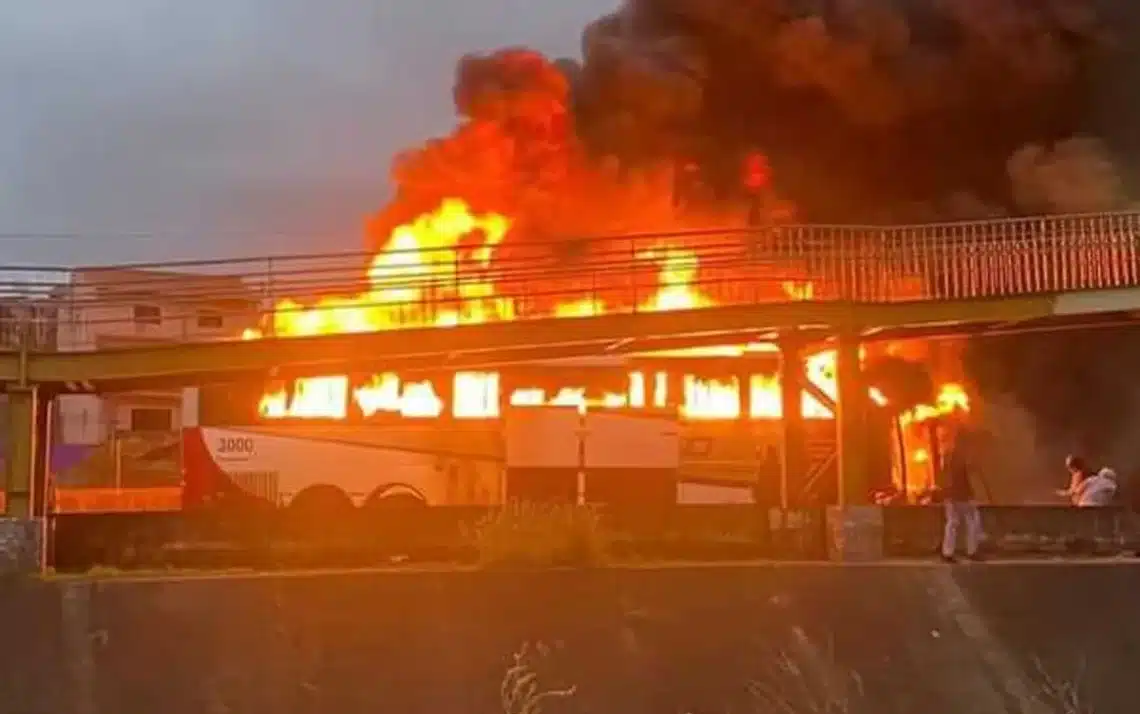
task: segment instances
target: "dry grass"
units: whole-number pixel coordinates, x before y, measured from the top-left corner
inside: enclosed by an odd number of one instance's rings
[[[1061,714],[1094,714],[1091,705],[1083,698],[1080,682],[1083,676],[1083,662],[1081,662],[1076,676],[1070,681],[1057,679],[1049,672],[1040,660],[1035,660],[1036,671],[1041,685],[1040,703]]]
[[[505,674],[500,687],[500,703],[503,714],[541,714],[544,704],[552,700],[563,700],[572,697],[576,687],[548,688],[541,683],[537,666],[540,659],[546,658],[547,652],[541,645],[534,647],[524,644],[521,649],[513,655],[513,662]]]
[[[801,651],[800,643],[793,641],[792,647],[798,654],[782,650],[769,654],[762,678],[748,683],[747,690],[751,697],[753,714],[848,714],[867,710],[863,682],[859,674],[838,664],[832,650],[811,652]],[[576,686],[554,688],[545,685],[542,680],[550,677],[549,650],[541,644],[533,645],[524,644],[514,656],[500,686],[500,702],[502,714],[542,714],[544,705],[554,700],[568,700],[576,694]],[[1038,661],[1036,677],[1041,689],[1030,704],[1032,711],[1045,711],[1058,714],[1093,714],[1093,709],[1082,696],[1079,684],[1054,679]]]
[[[763,680],[753,680],[748,686],[757,714],[850,714],[864,698],[863,680],[857,673],[838,664],[832,645],[823,652],[813,646],[801,630],[793,628],[792,644],[797,654],[782,650],[775,652],[769,660]]]
[[[608,540],[596,512],[588,507],[512,503],[487,515],[475,526],[472,537],[479,555],[479,562],[486,567],[523,567],[592,566],[602,564],[607,560]]]

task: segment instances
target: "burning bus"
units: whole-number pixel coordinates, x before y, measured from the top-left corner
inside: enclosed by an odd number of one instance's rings
[[[420,505],[491,505],[510,500],[556,503],[634,501],[675,502],[681,448],[677,421],[668,415],[647,413],[592,413],[570,406],[510,407],[500,419],[462,422],[397,418],[387,423],[258,425],[238,428],[200,427],[185,430],[183,442],[186,498],[197,506],[236,495],[256,497],[267,503],[303,509],[355,507],[366,509]]]
[[[760,342],[582,362],[559,361],[487,371],[326,375],[243,389],[231,385],[200,390],[200,423],[183,434],[186,502],[198,504],[235,493],[278,505],[316,502],[349,505],[497,503],[513,497],[550,500],[748,500],[778,504],[782,410],[775,345]],[[366,289],[358,295],[279,300],[260,329],[246,332],[246,340],[511,321],[525,302],[527,315],[586,318],[634,306],[641,311],[683,310],[716,305],[718,299],[701,288],[710,285],[747,289],[747,300],[806,300],[829,295],[825,274],[818,291],[806,267],[712,255],[707,264],[677,236],[624,254],[619,271],[612,268],[616,253],[600,249],[572,266],[523,260],[528,270],[509,270],[495,262],[512,222],[498,214],[475,214],[460,200],[446,200],[438,209],[395,228],[368,268]],[[810,462],[785,494],[791,504],[822,504],[835,500],[836,468],[833,406],[837,396],[834,352],[823,349],[805,357],[805,376],[811,387],[801,398]],[[946,382],[931,391],[929,402],[897,410],[873,387],[872,487],[922,482],[906,475],[924,467],[923,449],[908,441],[907,426],[967,405],[959,386]],[[591,290],[573,289],[585,273],[594,283]],[[500,283],[509,283],[510,294],[499,293]],[[593,259],[606,270],[587,269]]]
[[[275,385],[259,396],[260,385],[203,388],[198,394],[200,423],[183,432],[183,464],[187,503],[199,505],[240,493],[280,506],[373,508],[396,505],[490,505],[514,499],[551,502],[670,503],[754,502],[773,506],[781,504],[782,431],[775,354],[762,353],[738,357],[661,357],[519,366],[495,372],[453,372],[413,375],[347,375]],[[837,472],[833,414],[814,397],[803,396],[807,464],[788,484],[787,503],[796,506],[819,505],[835,501]],[[913,427],[924,415],[897,415],[882,406],[872,411],[870,454],[871,488],[887,488],[908,468],[915,486],[929,480]],[[828,351],[808,360],[809,375],[825,395],[835,392]],[[955,408],[955,388],[945,388],[941,407],[928,408],[931,415]],[[740,383],[750,384],[750,396],[741,398]],[[376,384],[386,385],[384,396],[370,392]]]

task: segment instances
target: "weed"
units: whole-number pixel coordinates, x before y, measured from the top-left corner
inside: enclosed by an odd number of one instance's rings
[[[1083,675],[1084,662],[1080,663],[1079,670],[1076,677],[1070,682],[1059,680],[1051,675],[1040,660],[1035,659],[1036,670],[1041,683],[1041,698],[1056,711],[1062,714],[1092,714],[1092,708],[1085,700],[1081,693],[1080,682]]]
[[[545,650],[540,644],[535,650],[524,644],[520,651],[514,654],[512,666],[508,668],[500,686],[500,701],[503,714],[541,714],[545,702],[556,699],[567,699],[575,694],[576,688],[572,686],[559,689],[542,689],[539,680],[534,661],[535,655],[545,656]]]
[[[607,560],[608,540],[596,511],[588,507],[523,503],[512,503],[489,513],[474,526],[473,538],[482,566],[517,567],[587,566],[598,565]]]
[[[853,709],[853,702],[863,698],[863,684],[858,674],[852,671],[841,670],[830,663],[819,667],[804,666],[787,653],[781,652],[776,654],[769,677],[764,681],[752,681],[748,687],[758,712],[765,714],[849,714]]]

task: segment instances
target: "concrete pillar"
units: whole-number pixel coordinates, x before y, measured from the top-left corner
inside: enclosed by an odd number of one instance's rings
[[[751,374],[750,370],[745,369],[737,372],[735,376],[738,385],[739,403],[740,412],[739,417],[740,421],[746,424],[750,423],[752,410]]]
[[[9,451],[6,463],[6,515],[15,518],[27,518],[42,515],[44,507],[43,491],[46,484],[47,462],[49,446],[49,404],[41,395],[37,387],[9,387],[8,392],[8,421],[7,428]]]
[[[0,573],[35,572],[40,570],[44,562],[44,517],[47,509],[46,494],[50,424],[50,401],[43,398],[36,387],[9,387],[7,391],[8,405],[7,435],[8,443],[5,479],[6,497],[4,518],[0,518]]]
[[[513,393],[518,386],[517,382],[511,377],[510,370],[500,371],[498,383],[499,389],[497,397],[498,401],[498,411],[500,417],[505,417],[510,408],[510,400]]]
[[[201,391],[199,387],[186,387],[182,389],[181,408],[179,426],[183,428],[196,427],[200,425],[200,417]]]
[[[667,405],[671,408],[682,408],[685,404],[684,375],[682,371],[676,370],[670,370],[667,375]]]
[[[442,404],[442,412],[441,417],[445,419],[455,418],[455,384],[456,372],[435,373],[431,378],[432,387]]]
[[[788,509],[791,496],[791,485],[803,482],[807,467],[806,431],[802,408],[804,388],[806,377],[800,342],[795,336],[786,336],[780,340],[780,353],[779,382],[781,391],[782,425],[781,443],[782,447],[780,486],[780,506]]]
[[[843,333],[838,340],[836,370],[838,392],[837,435],[839,473],[838,496],[840,506],[864,504],[868,502],[867,485],[867,419],[868,403],[867,388],[861,373],[860,356],[860,343],[857,335]]]

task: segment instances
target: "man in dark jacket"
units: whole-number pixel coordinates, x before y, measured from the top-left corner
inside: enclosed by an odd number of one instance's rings
[[[971,479],[972,468],[968,433],[964,426],[951,426],[947,433],[948,446],[943,450],[944,456],[942,472],[945,521],[941,555],[945,562],[956,562],[955,555],[960,525],[965,524],[967,545],[966,554],[970,560],[980,560],[979,550],[984,536],[980,513],[974,501],[975,496]]]

